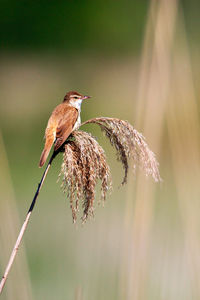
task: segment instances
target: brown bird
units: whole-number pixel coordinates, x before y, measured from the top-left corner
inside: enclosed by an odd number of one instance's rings
[[[53,111],[49,119],[45,132],[45,146],[40,158],[39,167],[42,167],[46,161],[52,146],[54,142],[55,143],[54,147],[54,151],[58,150],[70,135],[72,131],[76,129],[80,126],[81,122],[80,114],[81,110],[81,105],[83,100],[91,97],[89,96],[85,96],[75,91],[69,91],[65,96],[63,102],[56,107]]]

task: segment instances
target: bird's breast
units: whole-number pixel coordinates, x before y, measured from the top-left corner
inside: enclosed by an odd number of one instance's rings
[[[80,112],[79,112],[77,120],[75,124],[74,123],[73,131],[79,128],[81,124],[81,121]]]

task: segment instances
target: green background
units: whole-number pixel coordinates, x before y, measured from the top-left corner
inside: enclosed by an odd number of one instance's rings
[[[115,158],[114,151],[94,124],[83,128],[91,132],[105,149],[113,178],[113,191],[106,201],[104,208],[96,203],[95,218],[82,226],[80,220],[76,226],[72,224],[69,200],[63,194],[57,181],[62,161],[62,154],[55,160],[43,187],[24,238],[24,242],[18,253],[2,295],[2,299],[50,299],[96,299],[153,299],[183,300],[199,299],[200,246],[199,199],[200,154],[199,133],[200,124],[199,105],[199,77],[200,73],[199,54],[200,30],[199,1],[40,1],[1,1],[0,6],[0,205],[0,275],[2,275],[18,233],[43,171],[37,167],[43,146],[44,131],[50,114],[54,107],[61,102],[67,91],[74,90],[93,96],[82,107],[82,120],[100,116],[121,118],[129,121],[136,129],[144,134],[151,149],[155,152],[160,164],[160,170],[163,182],[158,185],[138,171],[134,177],[130,167],[128,185],[119,188],[124,171]]]

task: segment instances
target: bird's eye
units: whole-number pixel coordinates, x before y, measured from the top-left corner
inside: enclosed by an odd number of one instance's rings
[[[78,99],[78,97],[76,96],[74,96],[74,99]]]

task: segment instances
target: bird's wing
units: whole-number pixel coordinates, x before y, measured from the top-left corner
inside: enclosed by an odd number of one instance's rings
[[[78,112],[76,108],[68,106],[64,112],[62,119],[59,122],[56,131],[56,140],[54,148],[55,151],[63,144],[71,133],[76,122],[78,117]]]

